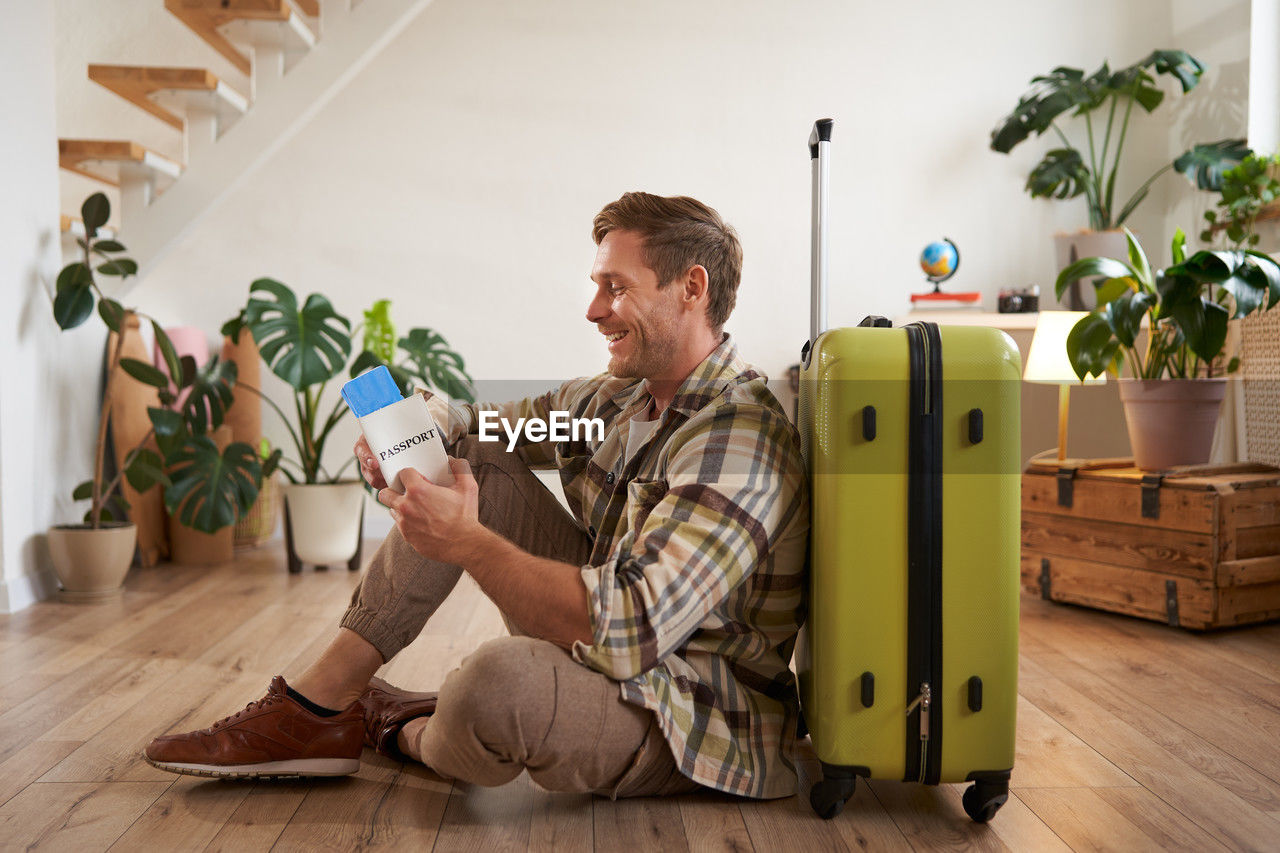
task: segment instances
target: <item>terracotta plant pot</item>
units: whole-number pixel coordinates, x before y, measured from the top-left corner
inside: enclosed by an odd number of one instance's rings
[[[301,571],[302,562],[324,567],[345,564],[353,571],[360,567],[364,500],[363,484],[359,481],[347,481],[342,483],[313,485],[293,484],[285,486],[285,533],[289,572],[294,573]]]
[[[95,530],[85,525],[60,525],[48,529],[48,543],[54,569],[61,587],[59,598],[64,601],[78,603],[90,603],[110,600],[120,595],[123,583],[132,562],[137,542],[137,527],[129,522],[105,522],[100,529]]]
[[[1226,378],[1203,379],[1119,380],[1119,395],[1125,410],[1126,422],[1137,467],[1148,470],[1161,470],[1177,466],[1203,464],[1209,461],[1214,434],[1226,388]]]

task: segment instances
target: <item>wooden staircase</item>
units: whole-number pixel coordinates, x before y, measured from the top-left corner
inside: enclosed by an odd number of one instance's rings
[[[59,165],[63,169],[119,189],[118,219],[114,222],[143,274],[202,215],[305,125],[308,119],[425,7],[431,0],[322,0],[139,0],[161,5],[191,32],[193,52],[212,48],[249,78],[249,93],[242,93],[206,68],[124,64],[89,64],[87,77],[183,136],[181,163],[129,138],[59,139]],[[71,252],[84,227],[70,214],[63,217],[64,249]]]
[[[255,97],[271,87],[317,44],[320,0],[163,0],[165,8],[252,80]],[[204,68],[89,64],[87,77],[183,134],[185,161],[198,157],[251,109],[252,101]],[[120,189],[120,221],[132,220],[181,176],[186,166],[130,140],[59,139],[59,167]]]

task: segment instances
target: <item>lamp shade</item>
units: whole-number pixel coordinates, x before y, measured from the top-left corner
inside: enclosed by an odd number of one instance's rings
[[[1054,384],[1076,384],[1080,382],[1069,360],[1066,347],[1067,338],[1071,330],[1089,312],[1079,311],[1043,311],[1039,313],[1033,338],[1026,362],[1023,379],[1030,382]],[[1090,377],[1083,381],[1087,383],[1102,383],[1105,377]]]

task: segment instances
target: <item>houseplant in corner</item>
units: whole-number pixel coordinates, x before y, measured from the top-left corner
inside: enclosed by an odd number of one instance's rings
[[[336,311],[327,297],[312,293],[301,306],[295,293],[282,282],[264,278],[252,282],[248,303],[221,331],[234,342],[245,329],[253,336],[269,369],[292,388],[294,418],[258,389],[241,386],[255,392],[279,415],[289,433],[295,455],[280,457],[280,468],[289,482],[285,489],[285,531],[289,572],[300,572],[302,563],[325,565],[346,563],[350,570],[359,569],[364,499],[363,480],[341,478],[355,456],[351,456],[331,474],[322,464],[326,442],[349,411],[340,397],[326,411],[324,398],[327,384],[344,373],[352,377],[366,369],[385,363],[406,392],[416,380],[455,397],[471,399],[470,380],[461,357],[450,349],[442,336],[430,329],[416,328],[397,340],[389,315],[389,303],[382,299],[365,314],[364,347],[348,368],[353,346],[351,321]]]
[[[1184,233],[1179,228],[1172,242],[1172,267],[1154,271],[1136,238],[1126,229],[1127,259],[1096,257],[1082,259],[1062,270],[1055,285],[1059,298],[1072,280],[1095,276],[1098,307],[1079,321],[1068,336],[1067,351],[1078,377],[1108,373],[1118,378],[1126,368],[1129,376],[1118,381],[1136,464],[1144,470],[1207,462],[1225,385],[1225,375],[1237,369],[1240,361],[1225,352],[1229,321],[1271,309],[1280,299],[1280,265],[1268,255],[1253,250],[1201,251],[1187,258]],[[1142,336],[1144,319],[1147,324],[1145,342]]]
[[[1153,74],[1175,77],[1184,94],[1197,86],[1205,66],[1182,50],[1158,50],[1130,66],[1113,71],[1106,62],[1087,78],[1081,69],[1057,67],[1050,74],[1033,78],[1032,87],[991,133],[991,149],[1006,154],[1031,136],[1052,132],[1062,145],[1049,150],[1028,176],[1026,191],[1035,198],[1069,199],[1084,195],[1088,205],[1089,231],[1056,235],[1059,269],[1085,256],[1123,256],[1126,251],[1125,236],[1119,229],[1147,196],[1156,180],[1168,170],[1177,170],[1202,189],[1218,189],[1223,169],[1241,160],[1249,151],[1243,140],[1231,139],[1196,145],[1150,175],[1127,200],[1117,205],[1115,191],[1130,120],[1135,106],[1150,114],[1165,98]],[[1084,144],[1076,145],[1060,125],[1065,117],[1084,125]],[[1073,281],[1068,307],[1085,308],[1083,296]]]
[[[169,375],[145,361],[122,357],[123,329],[130,315],[145,316],[103,293],[95,278],[94,257],[102,260],[95,272],[124,278],[137,272],[136,262],[119,255],[126,248],[116,240],[96,239],[97,231],[109,219],[110,209],[106,196],[99,192],[87,198],[81,209],[86,235],[80,242],[83,258],[62,268],[57,279],[53,301],[54,319],[63,331],[82,325],[95,311],[117,338],[108,356],[108,380],[101,405],[92,477],[76,486],[72,498],[91,501],[82,524],[54,526],[48,533],[49,548],[65,599],[87,601],[117,594],[134,555],[136,529],[125,517],[130,507],[115,492],[123,477],[139,492],[164,484],[166,507],[186,524],[208,533],[231,524],[254,501],[263,471],[247,445],[231,445],[220,453],[207,434],[220,425],[235,379],[235,366],[215,359],[198,371],[192,358],[179,359],[167,335],[154,319],[149,318]],[[158,390],[161,406],[147,408],[152,429],[124,455],[120,471],[108,478],[105,461],[112,398],[121,372]],[[177,406],[178,395],[185,391],[185,400]]]

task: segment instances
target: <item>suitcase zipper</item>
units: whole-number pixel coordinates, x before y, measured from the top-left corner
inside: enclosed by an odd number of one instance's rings
[[[931,688],[928,682],[920,684],[920,692],[908,706],[906,712],[909,717],[918,704],[920,708],[919,723],[919,737],[920,765],[918,769],[919,779],[924,780],[927,774],[929,735],[930,710],[932,702]]]

